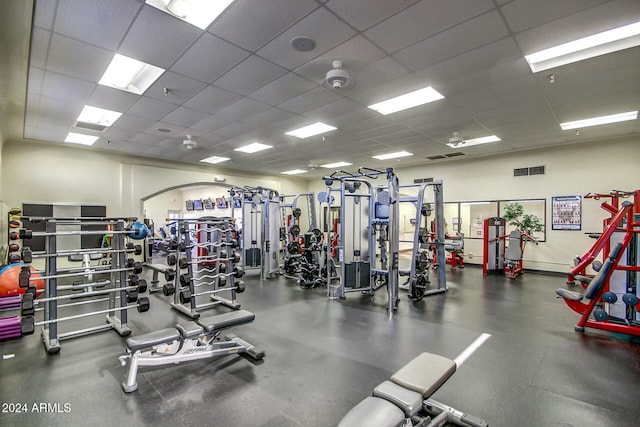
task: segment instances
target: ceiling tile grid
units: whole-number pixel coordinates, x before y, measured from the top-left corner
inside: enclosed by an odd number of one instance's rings
[[[231,157],[224,167],[276,173],[324,161],[347,160],[378,165],[370,156],[400,148],[415,153],[396,164],[428,164],[426,157],[453,153],[446,143],[455,131],[468,138],[498,134],[502,143],[456,149],[466,158],[639,133],[638,120],[576,131],[561,131],[558,122],[638,109],[640,94],[640,47],[636,47],[533,74],[523,55],[627,23],[640,21],[640,2],[627,0],[525,0],[503,1],[479,0],[260,0],[237,0],[204,31],[139,0],[62,0],[35,2],[28,75],[24,136],[62,144],[69,130],[100,136],[93,148],[179,161],[197,162],[213,154]],[[167,69],[141,96],[97,84],[116,52]],[[445,99],[385,116],[366,107],[372,104],[431,84]],[[117,121],[103,132],[81,130],[73,127],[84,104],[124,113]],[[338,130],[302,141],[284,133],[318,121],[337,126]],[[341,90],[332,89],[323,79],[337,59],[351,79]],[[256,154],[238,153],[234,149],[251,142],[262,142],[275,147]],[[299,35],[312,38],[316,48],[306,52],[295,50],[290,41]],[[181,143],[189,135],[199,144],[197,149],[185,150]],[[317,176],[327,171],[312,168],[306,176]]]

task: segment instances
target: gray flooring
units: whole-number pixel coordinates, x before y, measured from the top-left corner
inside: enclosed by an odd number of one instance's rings
[[[124,340],[113,330],[64,341],[59,355],[47,355],[38,334],[0,343],[0,402],[0,426],[23,426],[150,425],[159,426],[333,426],[377,385],[423,350],[454,358],[483,332],[493,335],[433,397],[488,421],[491,426],[638,426],[638,386],[640,382],[640,344],[628,336],[590,330],[581,335],[572,329],[579,317],[555,297],[555,288],[564,286],[564,277],[528,273],[514,281],[501,276],[483,277],[480,268],[468,267],[462,270],[447,272],[449,292],[414,303],[403,297],[397,314],[391,317],[386,314],[387,291],[380,289],[373,298],[350,293],[345,301],[327,300],[324,289],[303,290],[287,278],[260,281],[255,273],[245,275],[247,291],[239,296],[242,307],[256,313],[256,322],[233,329],[236,334],[267,350],[263,362],[254,362],[237,355],[164,367],[140,368],[138,392],[125,395],[119,385],[126,375],[117,358],[123,353]],[[170,326],[183,319],[168,307],[168,299],[158,293],[151,295],[151,310],[145,314],[131,313],[129,324],[135,335]],[[64,322],[60,329],[78,327],[78,323]],[[100,318],[86,318],[86,325],[100,323]],[[204,312],[206,317],[224,309],[218,308]]]

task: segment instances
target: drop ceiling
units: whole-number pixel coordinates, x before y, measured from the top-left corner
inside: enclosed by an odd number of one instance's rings
[[[373,167],[426,164],[624,136],[640,134],[639,120],[563,132],[558,123],[638,109],[640,101],[640,46],[533,74],[523,56],[555,45],[640,20],[640,2],[636,0],[327,0],[237,0],[204,31],[137,0],[36,0],[34,10],[29,57],[24,138],[62,144],[70,130],[100,137],[90,150],[109,150],[131,155],[194,163],[211,156],[229,157],[231,161],[215,166],[275,174],[294,169],[309,170],[308,177],[326,172],[308,166],[340,161]],[[97,84],[116,52],[166,69],[165,73],[141,96]],[[445,96],[443,100],[384,116],[366,106],[429,85]],[[75,128],[78,115],[86,104],[124,113],[112,126],[101,132]],[[322,82],[333,61],[340,60],[352,79],[350,86],[336,91]],[[454,149],[446,145],[455,130],[468,139],[496,134],[502,142]],[[284,133],[320,120],[339,129],[301,140]],[[307,52],[296,51],[289,42],[300,35],[313,39],[316,48]],[[274,148],[250,155],[233,150],[255,141]],[[402,150],[415,154],[398,160],[378,161],[371,156]],[[189,134],[199,145],[191,151],[180,147]]]

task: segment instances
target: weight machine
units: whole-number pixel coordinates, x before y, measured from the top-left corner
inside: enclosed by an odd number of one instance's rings
[[[570,308],[582,316],[574,330],[581,332],[587,327],[632,335],[640,337],[640,315],[637,311],[640,293],[638,278],[640,270],[640,214],[635,203],[624,201],[612,217],[597,243],[583,260],[573,270],[569,277],[579,278],[586,290],[581,293],[562,288],[557,290],[556,294],[563,299]],[[597,273],[594,278],[578,275],[588,259]],[[599,253],[612,246],[614,247],[604,257],[604,262],[593,262]],[[605,208],[613,214],[612,205]]]
[[[233,188],[229,189],[233,204],[233,211],[236,207],[236,200],[239,200],[242,214],[242,221],[241,246],[243,250],[242,265],[243,269],[255,269],[260,268],[262,279],[270,278],[279,272],[279,249],[280,235],[278,223],[280,198],[277,191],[262,187],[254,187],[246,186],[242,188]]]
[[[442,181],[435,181],[430,183],[405,185],[400,186],[400,189],[417,188],[417,196],[400,197],[398,201],[411,203],[416,207],[415,224],[411,261],[411,269],[407,271],[399,271],[400,276],[408,276],[407,281],[403,287],[407,287],[409,291],[409,298],[417,302],[426,296],[447,292],[445,268],[437,268],[437,288],[428,289],[430,281],[430,268],[437,265],[437,260],[445,259],[445,234],[444,227],[437,227],[437,224],[444,224],[444,209]],[[428,218],[435,207],[435,230],[429,231]],[[430,186],[433,191],[433,206],[425,200],[425,192]]]
[[[353,292],[372,294],[385,283],[389,294],[388,309],[390,313],[396,310],[399,301],[398,294],[398,268],[399,246],[398,223],[399,212],[398,197],[398,179],[391,167],[383,171],[360,166],[356,173],[339,170],[323,178],[327,187],[326,192],[319,194],[319,199],[326,208],[328,216],[335,201],[334,192],[340,196],[340,214],[339,231],[336,236],[330,225],[325,223],[325,242],[336,241],[336,253],[338,262],[329,259],[325,277],[328,296],[333,299],[346,297],[346,293]],[[386,175],[387,183],[386,187],[374,188],[370,181]],[[380,245],[380,253],[377,253],[375,243],[379,240],[385,243]],[[333,265],[340,273],[336,277],[332,276],[331,272]],[[332,187],[336,182],[340,183],[338,187]],[[327,250],[328,258],[332,258]]]
[[[304,193],[295,195],[280,195],[280,211],[281,215],[280,230],[281,245],[280,250],[282,256],[280,265],[285,276],[292,277],[292,275],[300,272],[300,268],[303,263],[310,263],[314,261],[310,256],[315,251],[307,252],[314,240],[314,244],[321,236],[321,232],[317,227],[316,216],[315,197],[315,193]],[[307,209],[308,229],[302,236],[301,223],[302,211],[300,200],[306,200],[305,203]],[[320,263],[317,259],[315,264]]]
[[[539,241],[529,234],[519,230],[513,230],[507,236],[505,233],[506,219],[498,217],[484,218],[483,225],[483,274],[496,271],[505,274],[510,278],[515,278],[523,273],[523,253],[526,245],[529,241],[538,245]]]

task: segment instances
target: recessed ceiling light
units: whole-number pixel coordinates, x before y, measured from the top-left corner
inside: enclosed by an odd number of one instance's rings
[[[234,1],[232,0],[146,0],[146,3],[162,11],[204,30]]]
[[[214,156],[209,157],[201,160],[199,161],[202,162],[214,164],[220,163],[231,159],[227,157]]]
[[[94,144],[99,138],[98,136],[95,136],[70,132],[66,137],[65,142],[78,144],[85,145],[89,146]]]
[[[305,170],[297,169],[293,169],[295,170],[284,171],[286,172],[281,172],[282,174],[291,175],[306,173],[308,172]]]
[[[253,143],[251,144],[237,148],[233,151],[238,151],[246,153],[255,153],[264,150],[268,149],[273,148],[273,146],[259,143]]]
[[[560,127],[564,130],[568,130],[613,123],[625,121],[633,120],[637,119],[638,111],[629,111],[631,112],[620,113],[611,115],[603,116],[580,120],[568,122],[560,123]]]
[[[640,22],[634,23],[599,33],[553,47],[524,56],[532,71],[537,72],[572,63],[613,52],[640,45]]]
[[[462,140],[457,142],[452,142],[445,144],[450,147],[455,148],[466,147],[501,141],[499,137],[495,135],[470,139],[466,140]]]
[[[328,168],[335,168],[339,167],[348,166],[352,165],[352,163],[344,162],[336,162],[334,163],[330,163],[322,165],[319,167]]]
[[[81,112],[76,121],[89,123],[94,124],[98,124],[103,126],[110,127],[122,114],[122,113],[114,111],[86,105]]]
[[[375,156],[371,156],[375,159],[380,160],[385,160],[403,157],[412,156],[413,154],[406,151],[400,151],[399,152],[389,153]]]
[[[302,139],[327,132],[338,128],[321,122],[317,122],[310,125],[306,126],[287,132],[286,131],[286,135],[297,137]]]
[[[99,84],[130,92],[141,95],[164,73],[164,69],[137,60],[120,54],[115,55],[99,82]]]
[[[442,99],[445,97],[430,86],[424,88],[402,95],[368,106],[368,108],[375,110],[384,115],[385,115],[411,108],[438,100]]]

